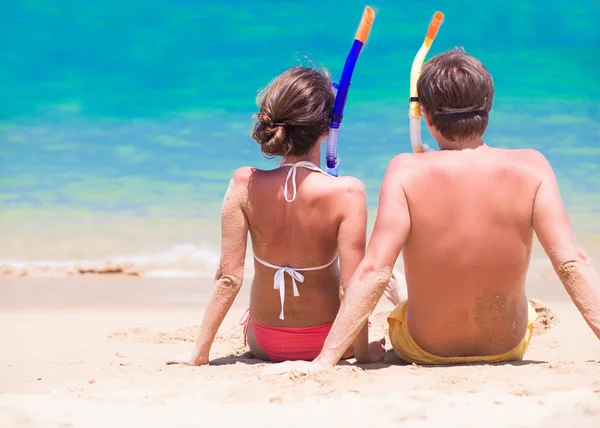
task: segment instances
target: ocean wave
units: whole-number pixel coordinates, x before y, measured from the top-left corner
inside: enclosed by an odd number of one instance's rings
[[[156,253],[145,253],[129,256],[119,256],[93,260],[34,260],[30,261],[14,260],[0,260],[0,277],[53,277],[102,275],[129,276],[160,278],[210,278],[214,277],[220,258],[218,251],[189,244],[176,246],[168,251]],[[546,280],[555,278],[556,274],[548,258],[535,256],[531,259],[527,275],[527,280]],[[250,276],[254,274],[254,265],[252,259],[252,252],[247,252],[244,276]],[[403,264],[400,259],[397,266],[404,276]]]
[[[0,260],[0,277],[52,277],[98,275],[114,275],[173,278],[213,277],[221,256],[216,251],[191,245],[179,245],[168,251],[151,254],[139,254],[131,256],[118,256],[104,259],[92,260],[69,260],[63,261],[41,260],[24,261],[14,260]]]

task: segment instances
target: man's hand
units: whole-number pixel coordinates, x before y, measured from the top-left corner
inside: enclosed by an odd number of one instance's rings
[[[281,375],[288,374],[298,376],[302,376],[311,373],[317,373],[325,370],[327,367],[321,365],[317,362],[313,361],[287,361],[268,365],[262,370],[262,374],[268,374]]]
[[[384,296],[395,306],[399,305],[403,301],[408,300],[406,281],[404,276],[400,274],[398,270],[394,269],[392,274],[392,278],[386,287],[384,291]]]
[[[381,337],[379,340],[373,341],[368,344],[368,356],[355,356],[357,363],[362,364],[376,363],[384,360],[386,350],[385,349],[385,337]]]
[[[384,359],[386,351],[385,346],[386,341],[384,336],[380,340],[369,343],[369,347],[370,363],[382,362]]]

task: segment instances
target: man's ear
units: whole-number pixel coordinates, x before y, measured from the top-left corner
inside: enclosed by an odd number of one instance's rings
[[[430,117],[425,109],[421,108],[422,113],[425,119],[426,123],[429,127],[433,126],[431,121],[430,118]]]

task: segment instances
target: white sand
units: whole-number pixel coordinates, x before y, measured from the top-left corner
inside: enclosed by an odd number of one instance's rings
[[[346,425],[377,427],[386,425],[464,427],[600,427],[600,344],[559,286],[554,282],[539,283],[530,290],[530,296],[544,300],[560,321],[543,334],[534,337],[525,361],[517,364],[426,367],[403,365],[389,352],[384,364],[360,366],[340,365],[324,373],[297,378],[261,374],[264,363],[244,358],[242,327],[237,324],[247,301],[247,290],[241,295],[220,331],[212,351],[213,365],[201,367],[165,366],[166,359],[190,352],[208,289],[188,283],[168,284],[139,279],[102,279],[28,281],[20,280],[0,284],[0,427],[132,427],[242,426],[293,427]],[[390,307],[383,301],[371,320],[374,332],[386,330],[385,316]]]

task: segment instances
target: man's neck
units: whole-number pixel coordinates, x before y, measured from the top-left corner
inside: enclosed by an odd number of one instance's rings
[[[438,141],[438,145],[441,151],[457,151],[469,149],[477,149],[486,146],[485,143],[481,137],[474,138],[476,139],[462,140],[452,141],[445,139]]]

